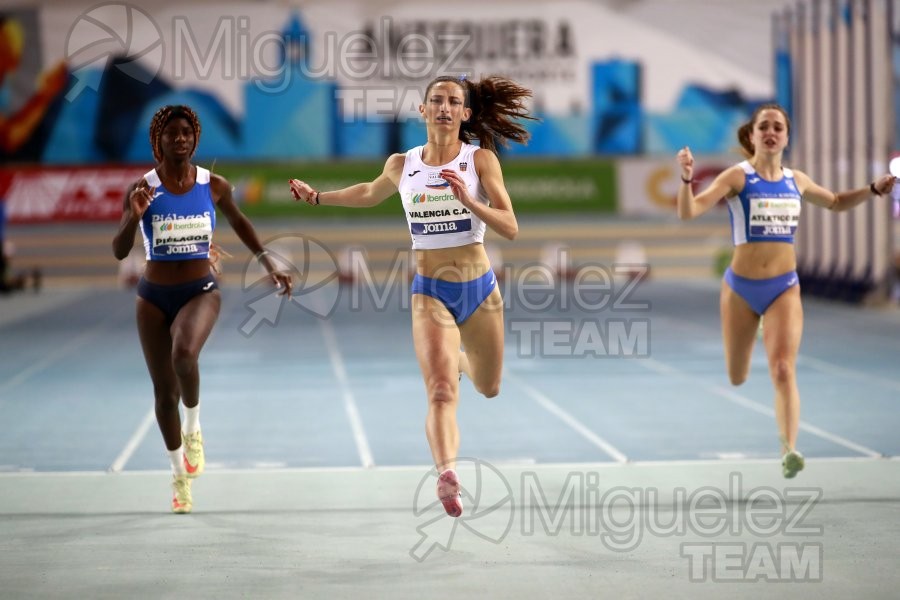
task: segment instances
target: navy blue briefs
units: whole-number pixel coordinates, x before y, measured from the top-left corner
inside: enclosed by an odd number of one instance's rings
[[[167,324],[171,325],[181,308],[197,295],[218,289],[216,278],[211,274],[203,278],[184,283],[172,285],[161,285],[148,282],[142,276],[137,286],[137,295],[160,309],[166,317]]]

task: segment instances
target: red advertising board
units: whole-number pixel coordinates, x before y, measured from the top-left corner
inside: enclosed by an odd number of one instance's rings
[[[120,218],[125,192],[130,185],[141,178],[151,168],[147,166],[103,167],[40,167],[16,169],[0,169],[0,200],[5,201],[7,218],[9,223],[29,223],[87,221],[115,221]]]

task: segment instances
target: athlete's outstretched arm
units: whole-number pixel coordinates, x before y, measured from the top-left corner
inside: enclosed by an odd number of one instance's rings
[[[374,206],[382,202],[397,192],[405,158],[405,154],[394,154],[387,159],[382,174],[370,182],[353,185],[339,190],[327,191],[317,191],[304,181],[296,179],[289,180],[291,192],[295,200],[302,200],[311,205],[321,205],[351,207],[367,207]]]
[[[212,174],[210,184],[213,198],[218,208],[226,218],[237,236],[248,249],[256,255],[260,263],[269,274],[274,285],[281,290],[280,295],[290,296],[292,292],[292,280],[290,275],[278,270],[277,266],[266,255],[263,247],[251,222],[242,212],[233,200],[231,184],[221,176]]]
[[[895,178],[889,174],[881,176],[868,187],[836,193],[829,190],[814,182],[808,175],[795,169],[794,174],[803,198],[811,203],[837,212],[846,211],[864,202],[874,195],[873,190],[879,195],[889,194],[893,189]]]

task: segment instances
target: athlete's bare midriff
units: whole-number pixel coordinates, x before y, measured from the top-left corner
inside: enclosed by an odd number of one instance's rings
[[[467,245],[450,248],[439,249],[417,250],[415,254],[416,260],[417,273],[426,277],[448,281],[461,282],[475,280],[489,271],[491,267],[486,253],[482,243],[473,243]]]
[[[793,244],[782,242],[755,242],[740,245],[735,248],[731,266],[733,271],[736,275],[750,279],[768,279],[796,270],[796,258]]]
[[[207,258],[199,259],[172,261],[148,261],[145,268],[144,277],[148,282],[160,285],[173,285],[201,279],[210,274],[210,264]]]

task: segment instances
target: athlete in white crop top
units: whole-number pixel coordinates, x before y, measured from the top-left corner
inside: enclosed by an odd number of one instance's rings
[[[172,512],[185,513],[192,510],[191,479],[201,473],[205,462],[199,422],[199,355],[218,317],[221,299],[217,281],[211,271],[210,250],[216,207],[220,209],[241,241],[256,254],[281,292],[291,294],[291,276],[278,270],[266,257],[252,225],[233,201],[229,181],[190,163],[199,141],[200,123],[192,108],[181,105],[162,107],[153,117],[150,129],[151,148],[158,166],[128,190],[118,231],[113,241],[113,252],[118,260],[125,258],[133,248],[138,227],[142,226],[148,261],[137,291],[137,325],[142,348],[154,389],[156,418],[172,464],[174,494],[171,506]],[[184,403],[186,417],[183,430],[179,412],[179,403]]]
[[[416,252],[417,274],[412,285],[413,338],[428,397],[426,433],[438,474],[438,496],[451,517],[463,513],[455,467],[459,446],[459,433],[456,419],[460,373],[466,373],[481,394],[491,398],[499,393],[503,360],[504,332],[502,300],[482,242],[486,226],[508,239],[514,239],[519,229],[494,148],[495,140],[525,142],[529,135],[515,120],[529,117],[522,102],[532,93],[508,80],[494,77],[475,82],[440,76],[426,87],[424,102],[419,108],[426,125],[427,141],[424,145],[388,158],[381,175],[373,181],[338,190],[319,192],[301,180],[290,180],[293,196],[312,205],[363,207],[375,205],[398,193]],[[478,140],[480,149],[468,142]]]
[[[416,250],[426,250],[448,248],[483,242],[486,225],[477,215],[463,205],[450,188],[450,184],[441,175],[441,169],[447,169],[457,172],[468,190],[470,197],[484,205],[490,205],[490,201],[483,188],[475,164],[475,155],[479,150],[479,146],[463,143],[458,154],[447,163],[437,166],[426,165],[422,158],[427,146],[418,146],[406,152],[403,169],[406,176],[401,177],[398,188],[412,239],[412,247]]]
[[[872,197],[889,193],[895,183],[892,175],[884,175],[866,187],[839,193],[832,192],[818,185],[802,171],[783,168],[782,157],[789,140],[790,124],[786,111],[776,104],[765,104],[756,109],[750,121],[738,129],[738,139],[749,160],[724,170],[703,192],[695,195],[692,190],[693,158],[689,148],[682,149],[677,156],[682,179],[677,198],[678,214],[683,220],[699,216],[723,199],[727,200],[731,211],[735,245],[734,254],[722,285],[720,302],[726,364],[729,377],[733,385],[740,385],[747,379],[758,327],[764,313],[763,340],[767,351],[770,375],[775,389],[776,416],[781,442],[783,476],[791,478],[804,467],[804,458],[795,448],[799,424],[800,404],[795,372],[796,360],[802,334],[802,309],[793,240],[793,236],[800,214],[801,201],[836,211],[848,210]]]

